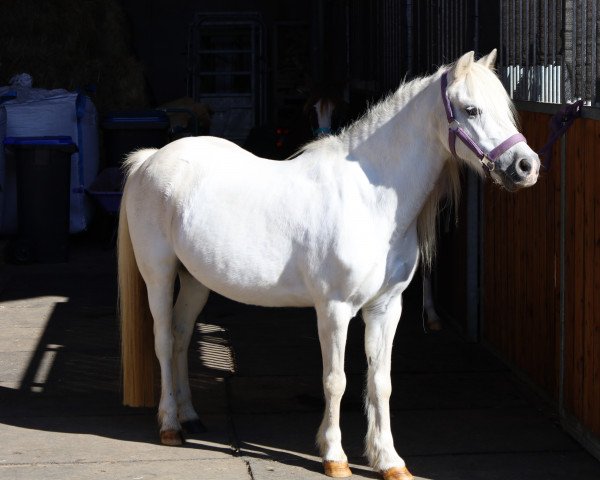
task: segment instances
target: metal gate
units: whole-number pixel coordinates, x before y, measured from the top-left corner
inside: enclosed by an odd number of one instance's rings
[[[195,101],[207,104],[212,111],[210,134],[226,138],[240,144],[244,142],[252,128],[264,122],[266,111],[264,59],[264,29],[258,14],[197,14],[194,21],[190,27],[188,41],[188,93]]]

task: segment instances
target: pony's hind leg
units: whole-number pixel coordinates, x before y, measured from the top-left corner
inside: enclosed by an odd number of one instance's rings
[[[344,361],[347,332],[351,314],[347,305],[339,303],[331,303],[317,308],[318,330],[323,362],[323,384],[325,400],[325,409],[323,419],[318,432],[317,441],[323,462],[326,475],[339,478],[351,476],[346,455],[343,450],[341,440],[341,432],[339,424],[340,416],[340,404],[346,385],[346,379],[344,369]]]
[[[171,253],[159,248],[144,252],[141,248],[137,255],[140,272],[146,284],[149,306],[154,322],[154,331],[155,351],[160,365],[161,379],[161,393],[158,411],[161,444],[169,445],[181,445],[183,441],[181,430],[177,415],[177,404],[174,389],[173,366],[173,348],[174,342],[172,328],[173,302],[173,291],[178,259]],[[143,261],[152,257],[152,261]]]
[[[173,359],[176,395],[178,408],[178,420],[186,433],[199,433],[205,430],[192,404],[188,373],[188,348],[196,320],[206,303],[209,293],[209,289],[199,282],[182,266],[179,270],[180,289],[174,309],[173,332],[174,342]]]
[[[392,387],[390,379],[392,343],[400,317],[402,306],[400,293],[396,294],[390,297],[380,299],[372,305],[363,309],[363,316],[365,323],[365,348],[368,366],[367,383],[367,390],[365,398],[366,410],[368,418],[368,430],[365,442],[366,455],[372,468],[383,475],[384,480],[413,480],[412,476],[406,468],[405,463],[395,450],[391,430],[389,404]]]
[[[423,307],[425,310],[427,318],[426,323],[427,329],[431,331],[438,331],[442,330],[442,325],[439,317],[436,311],[433,299],[431,280],[431,276],[423,270],[422,273],[423,301]]]

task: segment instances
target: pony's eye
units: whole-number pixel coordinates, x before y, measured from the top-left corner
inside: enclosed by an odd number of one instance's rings
[[[469,117],[473,118],[477,116],[481,115],[481,111],[479,108],[472,106],[470,106],[465,108],[465,112],[467,113]]]

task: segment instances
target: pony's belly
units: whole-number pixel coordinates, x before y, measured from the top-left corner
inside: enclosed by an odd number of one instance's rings
[[[211,289],[219,294],[238,302],[251,305],[270,307],[310,307],[314,306],[314,302],[307,296],[279,289],[276,287],[268,289],[260,289],[262,288],[248,290],[235,288],[237,286],[227,285],[223,290]]]
[[[218,255],[213,251],[203,251],[189,247],[178,249],[177,256],[191,275],[208,288],[228,298],[239,302],[253,305],[278,307],[289,306],[305,307],[315,305],[304,283],[302,274],[297,269],[292,267],[292,262],[279,261],[275,258],[265,259],[256,255],[240,255],[240,248],[236,251],[220,251]]]
[[[195,278],[211,290],[225,297],[238,302],[246,304],[269,307],[307,307],[315,305],[313,301],[305,288],[299,284],[293,287],[261,278],[256,278],[252,281],[241,281],[237,279],[225,278],[212,275],[202,271],[189,271]]]

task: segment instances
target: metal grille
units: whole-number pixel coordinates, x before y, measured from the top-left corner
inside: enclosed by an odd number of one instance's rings
[[[514,99],[550,103],[561,103],[561,78],[562,50],[560,34],[562,29],[563,6],[561,0],[502,0],[500,4],[501,27],[500,32],[500,72],[509,93]]]
[[[598,83],[600,76],[600,65],[598,55],[598,50],[600,46],[600,39],[597,34],[600,29],[600,9],[598,5],[598,0],[565,0],[564,34],[565,38],[565,96],[568,101],[577,98],[583,98],[587,105],[600,106],[600,95]]]
[[[431,72],[441,65],[449,63],[455,60],[468,50],[478,50],[476,31],[478,27],[478,10],[479,2],[475,0],[431,0],[413,2],[415,25],[414,37],[416,54],[415,59],[415,71],[420,73]]]
[[[397,87],[403,79],[433,71],[439,66],[456,60],[460,55],[469,50],[477,50],[478,0],[379,0],[367,2],[360,0],[348,0],[348,33],[349,75],[356,79],[360,79],[360,84],[363,89],[378,92],[384,92]]]
[[[501,0],[500,5],[501,31],[501,40],[500,71],[508,91],[514,99],[550,103],[560,103],[582,97],[587,105],[600,106],[598,83],[600,71],[599,59],[597,53],[600,42],[597,33],[600,27],[600,11],[597,0]]]
[[[408,68],[407,55],[409,51],[406,32],[407,5],[412,2],[403,2],[395,0],[381,0],[378,4],[377,15],[378,19],[376,25],[379,30],[380,64],[381,85],[385,91],[397,87],[403,77],[407,72]]]
[[[355,79],[354,86],[368,93],[377,94],[396,87],[406,71],[405,59],[406,41],[403,32],[404,2],[391,0],[381,0],[370,2],[366,2],[362,0],[349,0],[348,7],[348,43],[349,71],[350,77]]]

